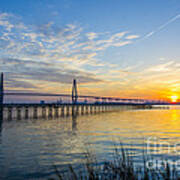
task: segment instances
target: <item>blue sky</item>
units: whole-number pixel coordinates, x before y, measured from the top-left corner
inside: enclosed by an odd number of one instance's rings
[[[179,94],[180,90],[180,53],[179,49],[180,39],[180,4],[179,0],[129,0],[125,1],[119,0],[26,0],[0,0],[0,71],[6,72],[6,86],[8,90],[21,90],[59,92],[60,88],[62,93],[68,93],[72,80],[75,76],[78,80],[82,94],[89,94],[108,95],[128,97],[165,98],[169,96]]]

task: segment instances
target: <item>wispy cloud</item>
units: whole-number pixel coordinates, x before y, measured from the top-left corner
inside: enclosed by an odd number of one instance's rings
[[[0,15],[0,70],[13,75],[8,78],[10,88],[13,81],[17,83],[19,87],[26,88],[30,87],[34,88],[38,87],[34,79],[38,79],[38,85],[40,81],[46,84],[51,83],[70,83],[75,76],[80,83],[103,82],[103,79],[94,71],[105,68],[106,69],[115,65],[98,58],[98,54],[110,47],[121,47],[133,43],[134,35],[124,31],[122,31],[115,33],[88,32],[81,27],[74,24],[68,24],[64,26],[59,26],[53,22],[37,26],[35,25],[24,24],[21,20],[14,15],[4,13]],[[93,67],[92,72],[85,66]]]
[[[180,87],[178,87],[178,84],[180,84],[179,76],[180,72],[180,69],[177,62],[172,60],[166,62],[154,65],[151,66],[144,69],[143,71],[139,72],[138,76],[135,78],[137,78],[136,83],[139,87],[146,87],[153,88],[156,93],[162,93],[162,91],[169,93],[172,91],[179,91],[180,89]]]
[[[173,61],[169,61],[169,62],[156,65],[145,70],[148,72],[160,72],[158,73],[170,72],[174,70],[174,66],[175,62]]]
[[[111,94],[115,94],[118,96],[128,97],[129,96],[134,97],[155,98],[159,99],[160,97],[164,99],[165,99],[169,98],[167,97],[174,94],[172,93],[179,93],[180,89],[180,82],[179,78],[180,72],[180,64],[175,61],[169,60],[168,62],[166,59],[166,62],[162,63],[153,64],[148,66],[142,70],[137,70],[137,67],[128,67],[121,69],[117,69],[115,68],[106,73],[111,77],[111,82],[108,82],[108,86],[106,90],[107,91],[111,92]],[[107,79],[107,74],[103,74],[101,75],[106,77]],[[101,85],[104,84],[104,87],[106,82],[102,82]],[[101,90],[102,92],[100,93],[106,93],[105,91]]]
[[[129,40],[140,38],[139,37],[139,35],[129,35],[125,38]]]
[[[25,60],[8,58],[0,58],[0,64],[1,70],[5,71],[6,73],[6,82],[8,83],[8,87],[18,88],[29,89],[39,89],[38,84],[41,82],[45,82],[43,83],[47,85],[47,87],[49,82],[54,83],[58,85],[60,83],[70,84],[71,83],[73,78],[77,78],[80,84],[81,83],[96,82],[100,82],[103,80],[98,79],[91,73],[89,73],[77,70],[70,69],[61,63],[61,66],[55,66],[51,63],[43,62],[37,62],[30,60]]]
[[[94,32],[91,32],[86,34],[89,40],[92,40],[98,37],[98,34]]]

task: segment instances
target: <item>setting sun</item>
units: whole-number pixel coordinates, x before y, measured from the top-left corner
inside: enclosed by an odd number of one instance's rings
[[[171,102],[176,103],[178,99],[178,96],[174,95],[170,97],[171,101]]]

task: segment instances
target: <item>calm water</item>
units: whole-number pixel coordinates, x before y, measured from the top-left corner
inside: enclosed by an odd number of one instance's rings
[[[138,162],[145,148],[148,149],[148,153],[156,157],[161,157],[166,158],[169,160],[176,160],[179,158],[180,150],[180,107],[172,107],[174,108],[161,110],[160,109],[148,110],[131,110],[84,116],[79,116],[75,118],[42,119],[34,120],[15,120],[3,122],[0,134],[0,179],[42,179],[52,177],[54,176],[54,170],[52,166],[54,163],[60,171],[65,171],[68,164],[72,163],[77,165],[84,160],[84,153],[88,150],[96,154],[98,160],[103,161],[106,159],[111,159],[114,146],[120,147],[120,142],[131,152],[136,162]]]

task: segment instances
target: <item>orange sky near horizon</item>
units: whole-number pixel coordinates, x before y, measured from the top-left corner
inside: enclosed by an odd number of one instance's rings
[[[180,36],[177,36],[180,30],[179,22],[180,18],[180,14],[177,13],[176,9],[180,3],[174,4],[170,2],[161,1],[163,5],[159,5],[156,16],[152,14],[155,10],[157,3],[152,1],[143,4],[143,9],[141,1],[134,1],[131,13],[127,13],[126,9],[131,4],[127,1],[117,1],[117,5],[110,1],[104,2],[94,1],[97,6],[91,4],[92,1],[77,1],[72,2],[74,6],[84,4],[83,8],[87,10],[82,9],[77,12],[78,17],[74,18],[74,10],[77,8],[62,9],[61,14],[55,13],[45,13],[44,16],[31,7],[32,17],[25,11],[18,11],[19,6],[17,2],[14,10],[6,12],[5,10],[0,11],[0,72],[4,72],[5,78],[5,90],[29,91],[34,92],[71,94],[72,88],[72,81],[76,78],[78,85],[78,94],[83,95],[126,98],[136,98],[162,100],[167,100],[175,103],[180,101],[180,53],[179,48]],[[38,8],[44,8],[44,12],[50,12],[46,3]],[[56,1],[53,7],[61,8],[61,3]],[[107,15],[107,8],[111,7],[114,13]],[[97,19],[91,19],[92,14],[91,7],[96,15]],[[10,4],[5,2],[4,7],[11,8]],[[167,14],[167,7],[174,7]],[[80,17],[89,17],[87,21]],[[26,7],[26,1],[24,1],[24,7]],[[148,16],[141,16],[146,13]],[[97,7],[101,8],[101,13]],[[72,16],[68,16],[71,11]],[[99,17],[102,21],[97,21]],[[139,8],[136,14],[137,7]],[[132,12],[135,12],[132,17]],[[61,24],[59,19],[62,20]]]

